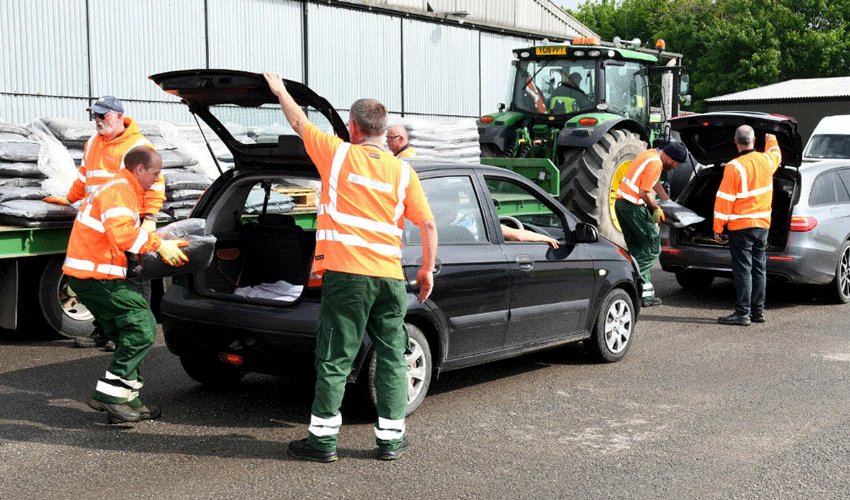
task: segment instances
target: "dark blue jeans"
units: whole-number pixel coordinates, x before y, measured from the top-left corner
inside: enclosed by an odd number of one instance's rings
[[[768,228],[753,227],[737,230],[729,231],[733,275],[736,292],[736,313],[742,315],[763,313],[766,293],[766,253]]]

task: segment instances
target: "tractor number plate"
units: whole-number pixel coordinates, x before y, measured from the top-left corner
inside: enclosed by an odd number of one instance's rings
[[[561,47],[555,46],[544,46],[542,47],[536,47],[536,55],[566,55],[567,51],[566,47],[560,46]]]

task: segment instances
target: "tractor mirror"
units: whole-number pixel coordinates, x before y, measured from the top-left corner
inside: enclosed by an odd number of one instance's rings
[[[686,74],[682,74],[680,78],[680,94],[685,94],[688,92],[689,88],[689,76]]]

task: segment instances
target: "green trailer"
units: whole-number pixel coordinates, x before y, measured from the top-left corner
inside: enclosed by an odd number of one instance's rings
[[[67,280],[61,269],[71,229],[69,225],[64,227],[38,228],[0,226],[0,310],[0,327],[7,329],[41,331],[51,328],[63,336],[72,337],[87,335],[93,330],[93,316],[78,300],[67,284]],[[44,336],[37,332],[35,336]]]

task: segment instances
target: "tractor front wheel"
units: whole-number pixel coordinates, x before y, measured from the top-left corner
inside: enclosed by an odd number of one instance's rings
[[[606,133],[597,143],[585,148],[568,149],[563,154],[563,161],[560,167],[561,175],[561,200],[579,219],[596,225],[602,236],[625,248],[625,242],[614,209],[614,202],[619,184],[635,157],[648,147],[636,133],[626,130],[614,129]]]

